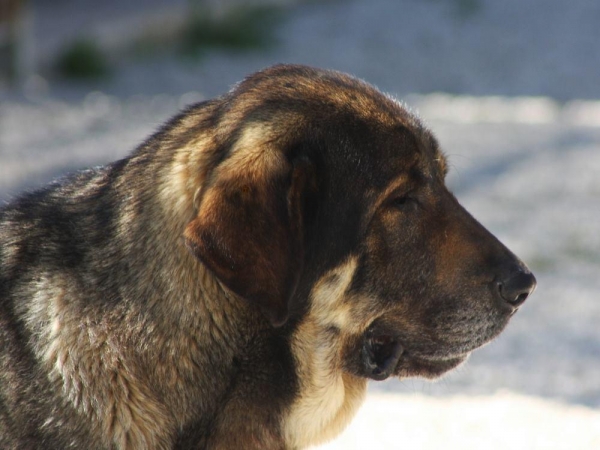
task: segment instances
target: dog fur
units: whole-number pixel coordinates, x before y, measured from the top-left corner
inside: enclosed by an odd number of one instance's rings
[[[126,158],[101,168],[80,172],[19,198],[0,210],[0,447],[8,449],[46,448],[141,449],[300,449],[332,439],[348,424],[363,400],[368,379],[414,376],[436,377],[460,364],[470,352],[496,336],[536,284],[527,268],[463,209],[445,187],[446,161],[434,137],[408,109],[362,81],[336,72],[286,65],[272,67],[249,77],[224,96],[189,107]]]

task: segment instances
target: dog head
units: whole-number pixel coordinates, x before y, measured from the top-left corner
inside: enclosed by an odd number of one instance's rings
[[[274,326],[312,322],[338,336],[339,363],[348,374],[379,380],[394,375],[436,377],[461,363],[471,351],[497,336],[535,287],[535,279],[526,266],[468,213],[445,187],[446,160],[432,134],[404,107],[367,84],[339,73],[296,66],[276,66],[247,78],[213,108],[214,148],[212,167],[198,195],[198,214],[185,229],[185,239],[191,251],[235,294],[257,304]]]

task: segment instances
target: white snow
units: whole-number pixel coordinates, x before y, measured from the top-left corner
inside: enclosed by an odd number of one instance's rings
[[[336,441],[317,447],[321,450],[411,449],[428,450],[450,449],[473,450],[594,450],[600,448],[600,412],[580,406],[568,406],[535,398],[518,395],[508,392],[500,392],[491,396],[459,396],[440,399],[419,394],[409,395],[390,394],[386,395],[371,395],[358,414],[354,423]]]

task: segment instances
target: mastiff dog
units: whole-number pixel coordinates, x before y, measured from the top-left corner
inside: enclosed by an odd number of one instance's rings
[[[78,172],[10,202],[0,210],[0,449],[300,449],[332,439],[346,427],[365,398],[367,381],[394,377],[437,377],[460,365],[472,351],[496,337],[534,289],[536,280],[526,266],[468,213],[445,186],[447,162],[434,136],[411,111],[366,83],[338,72],[281,64],[250,76],[223,96],[188,107],[124,159],[99,168]]]

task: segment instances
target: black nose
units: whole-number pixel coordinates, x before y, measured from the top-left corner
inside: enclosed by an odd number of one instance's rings
[[[515,307],[522,305],[529,296],[536,288],[536,279],[532,273],[519,270],[510,274],[508,277],[503,280],[497,280],[496,285],[501,298],[511,305]]]

